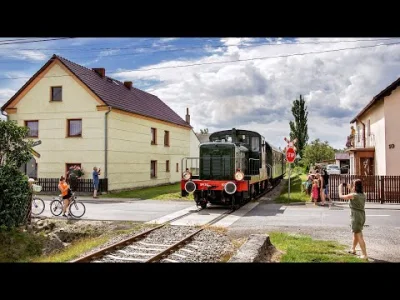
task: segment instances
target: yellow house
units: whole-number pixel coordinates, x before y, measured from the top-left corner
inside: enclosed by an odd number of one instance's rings
[[[182,157],[197,156],[199,142],[192,129],[188,112],[185,121],[161,100],[157,97],[132,86],[132,82],[121,82],[106,76],[104,68],[89,69],[54,54],[51,59],[1,108],[2,113],[6,112],[8,119],[30,128],[29,137],[42,142],[34,148],[41,155],[26,166],[26,172],[33,174],[38,178],[58,178],[65,174],[70,165],[79,165],[85,172],[83,178],[91,179],[94,165],[101,168],[100,178],[108,178],[108,190],[118,190],[178,182],[181,178]]]

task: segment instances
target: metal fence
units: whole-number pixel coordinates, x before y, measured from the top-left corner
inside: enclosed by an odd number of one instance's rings
[[[38,185],[42,186],[42,191],[39,193],[58,193],[59,191],[58,186],[59,182],[59,178],[38,178],[37,181],[38,181]],[[78,179],[77,182],[76,187],[74,191],[78,192],[89,193],[93,193],[93,179]],[[98,193],[104,192],[108,192],[108,178],[103,178],[105,179],[99,179],[99,188]]]
[[[366,176],[356,175],[329,175],[329,193],[332,200],[339,201],[347,201],[345,200],[339,199],[338,188],[338,184],[345,182],[349,185],[343,189],[342,193],[346,194],[350,192],[350,185],[354,179],[361,179],[363,186],[364,192],[367,198],[367,202],[392,203],[400,203],[400,176],[378,176],[370,175]]]

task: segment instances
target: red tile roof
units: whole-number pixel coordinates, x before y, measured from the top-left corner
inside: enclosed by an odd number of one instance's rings
[[[102,77],[97,73],[91,69],[82,66],[57,55],[53,55],[51,59],[0,109],[4,110],[20,92],[56,58],[61,62],[79,79],[102,100],[109,106],[125,111],[169,122],[190,128],[193,128],[167,105],[156,96],[141,90],[134,87],[128,90],[124,83],[106,76]]]

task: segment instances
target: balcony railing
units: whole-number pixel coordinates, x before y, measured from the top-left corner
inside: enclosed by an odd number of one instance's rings
[[[371,133],[370,135],[366,134],[365,135],[361,132],[360,134],[355,134],[355,136],[354,137],[350,136],[347,137],[346,147],[349,148],[374,148],[375,146],[375,138],[374,134]]]

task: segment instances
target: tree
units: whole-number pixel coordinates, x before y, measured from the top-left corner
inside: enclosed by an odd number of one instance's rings
[[[299,99],[293,100],[292,113],[294,117],[294,121],[289,121],[290,129],[290,140],[297,138],[296,148],[301,157],[303,157],[303,150],[308,141],[308,124],[307,126],[308,119],[308,115],[307,108],[305,105],[305,101],[301,94]]]
[[[320,141],[320,139],[316,139],[309,144],[305,146],[302,159],[304,164],[307,166],[313,165],[318,162],[320,162],[326,160],[333,160],[335,156],[335,151],[333,147],[331,147],[327,141],[323,142]]]
[[[209,131],[208,128],[203,129],[205,130],[201,129],[200,128],[200,133],[203,134],[208,134]]]
[[[29,131],[29,129],[25,127],[18,126],[15,122],[11,121],[0,121],[0,166],[4,166],[5,164],[19,168],[23,164],[30,160],[32,157],[31,149],[32,147],[32,140],[25,140]]]
[[[29,161],[32,157],[31,148],[32,144],[32,140],[25,140],[29,129],[18,126],[14,121],[0,121],[0,226],[4,226],[10,228],[17,226],[24,222],[30,205],[31,193],[28,183],[27,178],[19,169],[21,165]]]
[[[18,169],[12,166],[5,165],[0,167],[0,227],[4,226],[9,229],[22,224],[26,221],[26,218],[30,204],[30,199],[31,193],[26,176]]]

